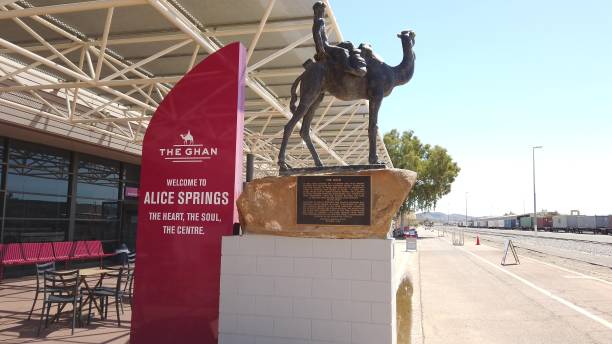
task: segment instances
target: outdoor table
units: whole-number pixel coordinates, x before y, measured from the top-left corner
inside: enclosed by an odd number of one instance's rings
[[[87,297],[82,301],[82,305],[86,304],[89,300],[91,298],[90,293],[96,288],[102,285],[103,280],[105,274],[114,271],[109,269],[91,268],[87,268],[85,269],[79,269],[79,286],[83,286],[81,290],[85,289],[87,292]],[[99,276],[98,280],[97,280],[95,285],[91,288],[87,280],[88,277],[92,277],[94,276]],[[62,305],[58,310],[58,311],[52,319],[51,322],[52,323],[57,320],[59,316],[65,305]],[[96,308],[102,315],[102,310],[100,306],[94,297],[93,301]]]
[[[83,286],[81,290],[85,289],[87,293],[87,297],[83,301],[83,305],[87,304],[87,303],[91,297],[90,294],[93,292],[95,288],[102,286],[103,280],[106,273],[112,272],[115,270],[106,269],[92,268],[79,269],[80,284]],[[95,284],[91,288],[87,279],[89,277],[94,277],[99,276]],[[96,308],[102,317],[102,310],[100,306],[97,302],[95,298],[93,298],[93,302]]]

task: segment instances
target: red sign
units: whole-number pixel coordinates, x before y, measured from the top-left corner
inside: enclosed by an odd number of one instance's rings
[[[160,104],[151,121],[144,137],[139,195],[137,246],[137,257],[130,343],[217,343],[220,279],[221,237],[232,234],[233,224],[239,222],[235,202],[241,190],[245,59],[245,48],[239,43],[233,43],[206,58],[181,79]]]
[[[124,193],[125,195],[125,197],[138,197],[138,188],[136,187],[125,187]]]

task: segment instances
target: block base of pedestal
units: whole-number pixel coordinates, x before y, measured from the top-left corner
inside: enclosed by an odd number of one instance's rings
[[[396,296],[401,280],[406,280],[406,274],[397,270],[400,265],[399,253],[393,252],[400,246],[392,239],[340,239],[296,238],[260,235],[223,237],[222,252],[220,318],[219,327],[220,343],[367,343],[396,344]]]

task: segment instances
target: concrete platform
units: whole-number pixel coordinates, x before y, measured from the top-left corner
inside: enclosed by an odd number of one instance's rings
[[[423,230],[419,242],[421,294],[422,299],[424,343],[556,343],[612,343],[612,278],[606,279],[523,256],[519,265],[501,267],[502,251],[498,248],[484,245],[476,246],[472,240],[466,240],[466,246],[453,246],[449,237],[437,237],[434,232]]]

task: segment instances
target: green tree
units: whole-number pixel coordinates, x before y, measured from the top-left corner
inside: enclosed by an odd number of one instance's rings
[[[451,186],[460,171],[459,166],[453,160],[445,148],[422,143],[413,131],[405,131],[400,135],[398,131],[394,129],[384,135],[384,142],[394,167],[414,171],[418,173],[417,181],[408,198],[401,207],[401,212],[407,211],[428,210],[435,208],[438,200],[451,191]]]

